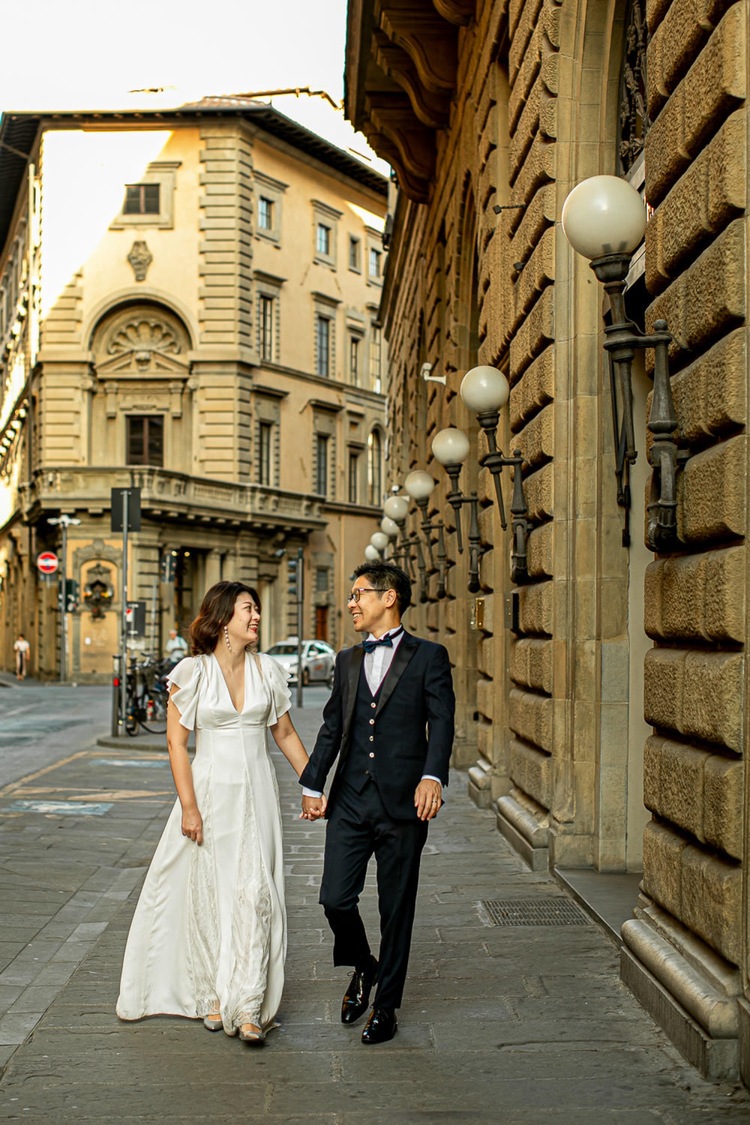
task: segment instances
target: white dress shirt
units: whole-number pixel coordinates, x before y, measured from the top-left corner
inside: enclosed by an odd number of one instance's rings
[[[388,631],[381,638],[377,638],[372,634],[368,634],[367,640],[381,640],[390,634],[393,638],[391,646],[382,644],[370,652],[365,652],[364,659],[364,671],[368,685],[373,696],[377,693],[385,678],[404,635],[403,626],[398,626],[397,629]],[[318,798],[322,796],[321,792],[311,790],[303,786],[303,796]],[[440,779],[431,775],[423,775],[423,779],[428,778],[441,784]]]

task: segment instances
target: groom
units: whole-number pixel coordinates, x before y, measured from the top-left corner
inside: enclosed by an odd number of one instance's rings
[[[367,639],[337,654],[333,688],[311,758],[301,777],[303,815],[312,820],[325,814],[328,819],[320,900],[334,936],[333,964],[355,967],[342,1004],[341,1022],[352,1025],[367,1009],[372,986],[377,983],[373,1008],[361,1036],[366,1045],[393,1039],[406,976],[417,892],[420,860],[430,822],[440,810],[453,741],[455,703],[448,655],[444,646],[412,636],[404,630],[400,620],[411,601],[411,581],[404,571],[390,562],[373,562],[356,568],[348,604],[355,630]],[[371,855],[376,859],[381,938],[378,961],[373,956],[357,905]],[[338,760],[327,804],[322,789],[337,756]]]

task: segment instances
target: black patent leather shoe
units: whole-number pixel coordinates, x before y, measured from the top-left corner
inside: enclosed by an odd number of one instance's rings
[[[369,999],[371,990],[377,979],[378,965],[373,957],[370,968],[362,971],[355,970],[343,998],[341,1013],[341,1022],[345,1024],[351,1024],[355,1022],[362,1016],[369,1006]]]
[[[398,1026],[395,1011],[379,1008],[374,1008],[362,1032],[362,1042],[366,1044],[375,1044],[389,1041],[395,1036]]]

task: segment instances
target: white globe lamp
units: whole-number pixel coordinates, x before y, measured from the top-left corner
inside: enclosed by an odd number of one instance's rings
[[[492,412],[498,412],[507,403],[509,396],[509,383],[503,372],[491,366],[476,366],[466,373],[460,385],[460,395],[469,410],[477,414]]]
[[[393,495],[387,499],[384,505],[383,510],[385,516],[395,521],[397,524],[406,519],[409,509],[408,501],[404,497]]]
[[[599,175],[581,181],[567,196],[562,211],[562,228],[569,242],[578,253],[591,260],[614,254],[632,254],[642,240],[646,224],[646,213],[643,199],[627,181],[613,175]]]
[[[452,426],[438,432],[432,440],[432,451],[437,461],[443,465],[460,465],[465,461],[470,449],[469,439],[465,432]]]
[[[375,531],[370,538],[370,543],[379,553],[385,550],[389,543],[389,538],[383,531]]]
[[[431,475],[423,470],[414,470],[407,475],[404,482],[404,488],[410,497],[418,503],[428,500],[436,486],[436,482]]]

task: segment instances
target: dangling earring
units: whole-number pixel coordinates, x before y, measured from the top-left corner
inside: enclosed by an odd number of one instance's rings
[[[223,627],[224,636],[227,647],[230,653],[233,652],[229,638],[228,629],[225,624]]]

